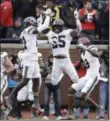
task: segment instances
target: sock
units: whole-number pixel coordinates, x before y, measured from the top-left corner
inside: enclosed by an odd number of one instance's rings
[[[68,107],[68,114],[72,115],[73,113],[73,107]]]
[[[38,98],[38,96],[34,96],[34,105],[37,105],[39,101]]]

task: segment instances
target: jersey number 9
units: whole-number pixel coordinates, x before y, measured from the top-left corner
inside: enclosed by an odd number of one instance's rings
[[[54,49],[59,48],[57,47],[61,48],[65,47],[65,43],[64,38],[65,40],[65,35],[59,35],[57,39],[57,36],[53,36],[52,39],[53,40],[52,47]],[[58,43],[57,41],[58,39]]]

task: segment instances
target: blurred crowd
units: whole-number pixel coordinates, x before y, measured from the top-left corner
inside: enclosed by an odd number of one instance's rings
[[[37,15],[42,8],[45,12],[48,8],[52,10],[52,14],[51,16],[52,20],[51,22],[56,19],[62,18],[67,28],[75,28],[75,21],[74,16],[79,17],[81,23],[82,29],[82,34],[90,36],[92,39],[97,40],[109,40],[109,0],[3,0],[1,2],[0,8],[1,16],[0,34],[1,33],[0,37],[3,38],[12,38],[16,39],[20,37],[19,36],[23,29],[23,19],[29,16],[33,16],[36,18],[40,17]],[[74,11],[77,9],[79,15],[76,16]],[[72,4],[70,4],[71,2],[72,1]]]

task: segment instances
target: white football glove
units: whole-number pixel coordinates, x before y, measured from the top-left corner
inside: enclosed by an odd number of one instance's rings
[[[87,49],[87,47],[86,46],[82,44],[78,44],[77,47],[77,48],[82,49],[86,51]]]
[[[51,9],[48,9],[44,12],[46,16],[52,16],[52,12]]]

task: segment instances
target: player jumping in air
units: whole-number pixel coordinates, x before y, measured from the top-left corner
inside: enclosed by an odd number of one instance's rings
[[[73,102],[73,98],[74,94],[78,91],[81,91],[81,94],[80,99],[82,103],[80,104],[84,104],[84,102],[89,100],[90,102],[90,98],[89,97],[96,84],[98,83],[98,79],[99,73],[100,65],[99,61],[97,57],[93,56],[94,55],[92,54],[97,52],[97,48],[92,45],[91,44],[90,40],[88,38],[84,37],[80,38],[78,41],[77,48],[80,50],[81,54],[81,58],[82,60],[85,64],[87,71],[85,76],[79,79],[78,83],[74,83],[70,88],[68,94],[71,95],[72,98],[71,99],[69,102],[69,107],[71,108],[68,108],[72,110],[68,112],[72,112]],[[68,116],[71,117],[71,113],[69,113]]]
[[[78,36],[79,32],[79,30],[77,29],[64,29],[64,24],[63,20],[59,19],[54,21],[52,27],[52,31],[51,31],[45,36],[48,36],[44,39],[48,39],[48,43],[52,44],[51,45],[53,55],[53,59],[52,76],[52,86],[53,84],[55,89],[59,86],[57,86],[60,82],[59,78],[61,75],[66,73],[70,78],[73,81],[71,82],[77,83],[77,82],[79,78],[75,68],[72,63],[70,57],[69,52],[70,46],[72,39],[73,39]],[[70,96],[69,94],[69,98],[71,98]]]
[[[9,103],[13,106],[11,107],[15,107],[15,101],[17,98],[16,99],[19,90],[24,87],[24,86],[28,84],[29,80],[32,79],[33,83],[33,87],[34,103],[35,107],[38,103],[39,88],[40,78],[41,74],[40,76],[40,70],[38,60],[38,49],[37,44],[38,46],[37,34],[42,31],[41,30],[42,26],[38,27],[37,26],[37,22],[35,18],[33,17],[28,17],[24,20],[24,24],[25,28],[23,32],[21,33],[20,38],[23,43],[24,50],[23,54],[23,58],[22,62],[23,66],[22,78],[23,78],[21,82],[19,84],[12,92],[9,98]]]

